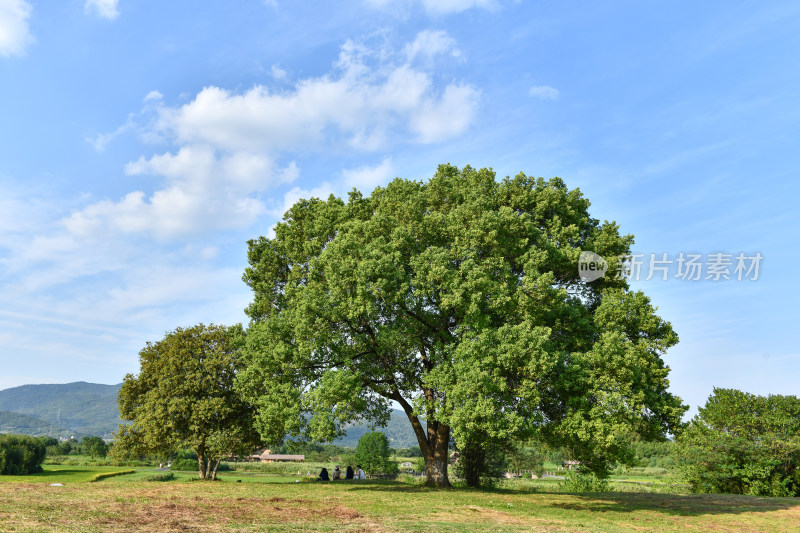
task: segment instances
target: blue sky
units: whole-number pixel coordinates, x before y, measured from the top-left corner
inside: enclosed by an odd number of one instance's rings
[[[635,234],[638,253],[762,254],[758,280],[688,280],[637,280],[631,284],[647,293],[682,339],[667,355],[673,391],[695,408],[718,386],[760,393],[800,393],[800,351],[794,335],[798,299],[797,171],[800,161],[800,4],[789,2],[538,2],[490,0],[359,0],[338,3],[267,1],[218,2],[98,0],[0,0],[0,389],[28,383],[94,382],[115,383],[138,368],[138,350],[178,325],[243,322],[250,293],[240,279],[246,263],[246,240],[269,232],[284,210],[300,197],[342,195],[354,186],[367,192],[397,176],[412,179],[430,178],[439,162],[494,168],[500,178],[522,172],[536,176],[559,176],[591,199],[593,217],[618,221],[623,232]]]

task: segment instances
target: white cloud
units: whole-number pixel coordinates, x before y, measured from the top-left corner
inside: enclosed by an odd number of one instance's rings
[[[247,227],[264,215],[275,214],[266,196],[298,177],[299,171],[293,162],[280,168],[275,161],[284,155],[319,150],[377,150],[391,143],[436,143],[461,135],[471,124],[477,108],[478,91],[470,85],[451,83],[441,86],[430,72],[409,65],[406,58],[454,52],[456,43],[443,32],[421,33],[401,54],[382,49],[372,50],[360,42],[346,41],[330,74],[296,81],[289,90],[277,92],[262,84],[240,93],[213,86],[202,89],[190,102],[176,106],[166,105],[162,94],[154,90],[146,96],[142,116],[148,125],[135,127],[133,118],[117,130],[88,140],[100,151],[116,136],[130,128],[145,129],[141,137],[175,143],[177,149],[132,161],[125,168],[127,175],[159,175],[165,181],[150,194],[138,189],[119,199],[98,201],[65,217],[62,224],[72,235],[85,236],[114,232],[145,235],[164,240],[212,231]],[[342,176],[348,188],[355,184],[370,186],[386,178],[392,170],[390,158],[376,167],[345,171]],[[296,187],[285,194],[284,211],[305,192],[330,194],[334,189],[327,185],[308,192]]]
[[[159,239],[165,239],[223,229],[247,227],[266,211],[264,203],[256,194],[278,184],[291,181],[297,177],[297,169],[294,163],[283,169],[276,168],[273,160],[266,156],[242,151],[221,156],[208,146],[186,145],[175,154],[169,153],[154,156],[149,159],[142,158],[126,165],[128,175],[155,174],[166,177],[166,185],[148,197],[143,191],[130,192],[119,201],[103,200],[65,217],[63,223],[70,233],[80,236],[92,235],[113,231],[125,233],[143,233]]]
[[[276,65],[271,65],[271,76],[277,80],[285,80],[288,75],[287,70],[283,69]]]
[[[156,90],[152,90],[147,94],[143,100],[144,102],[159,101],[163,99],[163,95],[160,91]]]
[[[388,64],[371,67],[366,63],[374,57],[358,43],[347,42],[343,47],[334,73],[320,77],[300,80],[290,92],[274,92],[262,84],[239,94],[217,87],[206,87],[190,102],[180,107],[161,109],[158,124],[160,131],[174,136],[181,144],[203,143],[225,150],[248,150],[253,151],[307,149],[341,138],[353,146],[372,149],[382,146],[376,139],[390,139],[386,132],[393,129],[400,136],[404,131],[418,134],[416,140],[424,143],[441,141],[462,134],[469,125],[476,109],[478,92],[469,85],[448,84],[441,93],[435,89],[433,75],[405,65],[395,66]],[[451,117],[442,115],[441,109],[454,113]],[[432,120],[444,120],[433,129]]]
[[[0,56],[7,57],[22,54],[28,44],[32,43],[34,39],[30,33],[28,22],[32,9],[31,5],[27,2],[23,0],[3,0],[0,4]]]
[[[413,42],[406,45],[404,49],[404,53],[408,61],[412,63],[418,56],[431,60],[434,56],[442,54],[448,54],[455,58],[461,57],[461,52],[456,46],[456,41],[444,31],[433,31],[427,30],[419,33]]]
[[[356,188],[364,193],[368,193],[377,186],[387,181],[391,178],[393,171],[393,167],[391,158],[387,157],[378,165],[373,167],[363,166],[356,169],[349,169],[341,171],[344,179],[344,185],[349,189]]]
[[[364,0],[366,4],[373,8],[395,10],[399,7],[407,7],[414,4],[420,4],[429,14],[436,15],[442,15],[458,13],[474,8],[489,9],[489,10],[497,8],[497,0],[407,0],[403,1],[399,0]]]
[[[471,86],[465,85],[449,85],[440,100],[436,102],[425,102],[423,110],[415,115],[412,127],[419,134],[421,142],[436,142],[441,141],[465,131],[472,121],[476,109],[479,92]]]
[[[493,0],[422,0],[422,4],[428,12],[435,14],[445,14],[462,12],[473,8],[492,9],[496,7],[496,2]]]
[[[87,13],[93,13],[103,18],[111,20],[117,18],[119,14],[118,8],[118,0],[86,0],[84,7],[84,11]]]
[[[543,85],[545,86],[534,86],[530,88],[529,92],[530,96],[543,100],[555,100],[559,97],[559,93],[558,89],[549,86]]]
[[[129,117],[127,121],[113,132],[107,133],[102,133],[97,135],[93,138],[87,137],[85,140],[94,147],[95,150],[99,152],[103,152],[108,144],[120,135],[131,129],[134,125],[131,117]]]

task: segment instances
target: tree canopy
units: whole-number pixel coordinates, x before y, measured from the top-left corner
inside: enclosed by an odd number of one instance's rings
[[[679,467],[694,490],[698,492],[717,492],[771,496],[800,496],[800,399],[794,396],[771,395],[766,397],[758,396],[733,389],[715,388],[713,393],[688,426],[677,438],[676,453]]]
[[[603,473],[609,461],[630,459],[627,435],[657,438],[677,425],[685,408],[668,390],[667,369],[661,357],[678,340],[670,325],[658,317],[645,294],[630,292],[625,280],[611,275],[589,283],[580,279],[577,258],[584,249],[610,259],[628,254],[634,237],[619,234],[618,225],[589,217],[589,201],[558,178],[547,180],[520,175],[497,182],[493,171],[442,165],[428,182],[397,179],[367,196],[352,190],[346,202],[338,198],[299,200],[276,227],[274,236],[250,240],[245,281],[254,291],[245,354],[249,362],[238,383],[247,400],[257,406],[257,425],[264,439],[278,441],[287,436],[329,441],[342,433],[347,423],[362,418],[382,423],[392,402],[405,410],[425,458],[428,484],[447,487],[448,446],[452,435],[458,443],[477,433],[498,439],[521,438],[536,434],[557,446],[568,446],[588,469]]]
[[[179,328],[166,334],[161,341],[150,343],[140,352],[140,371],[138,375],[126,374],[118,399],[120,416],[133,424],[120,426],[114,453],[127,452],[165,455],[182,448],[191,448],[197,453],[199,474],[202,479],[215,479],[220,460],[232,454],[249,453],[261,442],[253,426],[253,409],[240,399],[233,386],[236,374],[242,367],[240,348],[243,332],[240,326],[229,328],[222,326],[200,324],[187,329]]]

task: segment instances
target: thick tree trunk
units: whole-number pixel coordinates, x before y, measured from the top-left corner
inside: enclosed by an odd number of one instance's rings
[[[438,488],[447,488],[451,487],[448,475],[448,449],[450,433],[450,427],[440,422],[428,423],[428,453],[423,452],[426,463],[426,485]]]
[[[389,398],[398,402],[403,408],[411,424],[417,438],[426,466],[426,485],[438,488],[451,488],[447,471],[449,457],[448,452],[450,433],[450,427],[443,423],[431,420],[427,420],[427,428],[423,428],[419,419],[413,412],[413,408],[399,392],[396,390]]]
[[[198,462],[199,476],[201,480],[211,480],[215,479],[216,471],[216,466],[213,467],[213,473],[212,470],[212,460],[206,453],[206,449],[204,445],[201,445],[195,450],[198,457]]]

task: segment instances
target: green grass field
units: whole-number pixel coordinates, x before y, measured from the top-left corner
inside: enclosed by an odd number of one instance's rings
[[[155,473],[151,468],[93,483],[88,482],[97,473],[121,470],[117,467],[47,467],[44,473],[32,476],[0,476],[0,532],[186,531],[446,531],[511,532],[622,531],[738,531],[751,532],[800,531],[800,499],[763,498],[722,495],[692,495],[626,492],[571,494],[558,492],[557,480],[513,480],[494,490],[455,489],[442,491],[430,490],[412,482],[295,482],[305,477],[227,471],[218,482],[197,482],[193,473],[175,473],[176,480],[165,482],[144,481]]]

